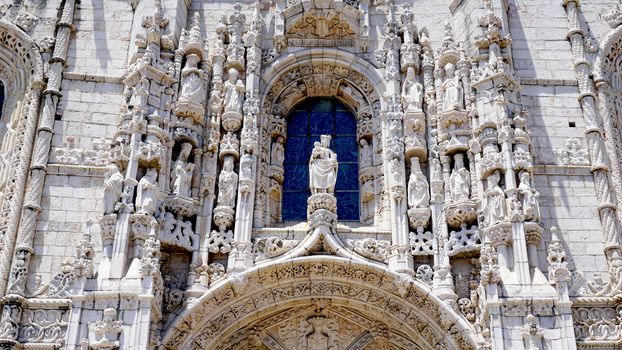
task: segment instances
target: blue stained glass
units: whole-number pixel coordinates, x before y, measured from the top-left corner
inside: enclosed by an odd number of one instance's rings
[[[337,212],[338,220],[342,220],[351,221],[359,220],[359,199],[358,192],[341,192],[337,191],[335,195],[337,199]]]
[[[287,132],[288,136],[291,135],[306,135],[308,131],[308,111],[294,111],[290,116],[289,121],[287,125]]]
[[[310,154],[309,150],[308,137],[304,136],[291,136],[287,138],[284,152],[286,163],[303,163],[308,164]]]
[[[282,207],[282,216],[283,220],[287,221],[292,220],[300,220],[306,218],[306,213],[307,203],[306,201],[310,194],[309,192],[286,192],[283,198]],[[301,214],[303,215],[301,218]]]
[[[332,116],[330,112],[310,112],[310,118],[309,122],[310,126],[310,133],[313,135],[329,134],[333,134],[333,120]]]
[[[309,186],[308,173],[308,165],[304,164],[286,164],[284,168],[286,176],[285,175],[283,186],[284,191],[290,190],[297,191],[303,191],[308,190]]]
[[[339,164],[337,176],[336,190],[358,190],[358,165],[355,163],[346,163],[344,164]]]
[[[345,112],[335,112],[335,135],[356,135],[356,120],[350,112],[343,111]]]
[[[308,99],[297,106],[288,119],[287,134],[287,141],[285,147],[285,176],[283,187],[282,217],[284,221],[295,220],[306,220],[307,200],[310,194],[308,187],[308,165],[309,157],[314,142],[319,141],[321,134],[327,134],[332,136],[331,147],[336,153],[339,164],[335,194],[337,202],[339,220],[354,221],[359,220],[358,163],[358,148],[356,134],[356,119],[342,103],[329,99]]]
[[[334,151],[336,152],[338,161],[340,162],[357,162],[358,156],[358,150],[357,141],[355,136],[337,136],[333,146]]]

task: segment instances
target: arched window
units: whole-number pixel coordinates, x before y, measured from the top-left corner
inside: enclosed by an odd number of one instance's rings
[[[282,208],[282,217],[284,221],[299,220],[307,220],[307,199],[310,195],[309,186],[309,161],[314,142],[320,140],[320,134],[332,135],[331,148],[337,153],[338,166],[337,182],[335,188],[335,195],[337,199],[337,213],[339,220],[354,221],[359,221],[358,149],[356,131],[356,120],[353,114],[341,103],[333,99],[320,98],[308,99],[293,108],[289,116],[287,124],[287,140],[285,146],[284,176]]]

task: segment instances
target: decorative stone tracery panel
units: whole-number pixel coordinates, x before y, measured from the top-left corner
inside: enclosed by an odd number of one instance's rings
[[[403,278],[387,269],[353,262],[342,258],[322,256],[310,256],[296,259],[282,263],[254,269],[230,277],[215,284],[211,290],[189,305],[169,327],[163,338],[163,343],[167,349],[188,348],[212,348],[218,344],[228,344],[239,342],[241,329],[247,330],[262,323],[256,321],[280,314],[284,320],[315,304],[325,305],[329,304],[350,315],[352,321],[360,318],[382,322],[391,330],[398,332],[425,349],[437,348],[450,349],[475,349],[474,333],[465,320],[434,295],[430,294],[427,288],[417,281]]]

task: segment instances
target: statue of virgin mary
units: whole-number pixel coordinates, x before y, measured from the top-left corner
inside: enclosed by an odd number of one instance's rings
[[[328,193],[333,194],[337,176],[338,165],[336,153],[329,148],[331,139],[331,135],[321,135],[321,142],[315,142],[312,152],[309,165],[309,185],[312,194],[323,193]]]

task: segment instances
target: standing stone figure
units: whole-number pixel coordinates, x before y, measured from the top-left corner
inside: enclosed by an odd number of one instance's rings
[[[539,193],[535,190],[533,188],[530,183],[530,174],[526,171],[524,171],[519,174],[520,183],[518,187],[519,194],[523,195],[522,196],[522,200],[523,212],[526,220],[536,220],[540,219],[540,212],[538,200]]]
[[[429,206],[430,197],[429,190],[429,184],[425,176],[421,170],[418,157],[413,157],[411,160],[411,172],[408,183],[408,204],[409,208],[425,208]]]
[[[456,154],[454,168],[450,176],[450,185],[452,200],[455,203],[461,202],[469,199],[470,191],[470,174],[468,170],[464,167],[463,160],[463,154]]]
[[[360,158],[361,168],[369,167],[372,166],[372,149],[368,142],[364,139],[361,139],[359,143],[360,143],[361,148],[360,149]]]
[[[224,165],[222,171],[220,172],[218,186],[219,187],[217,201],[218,206],[226,206],[231,208],[235,208],[235,198],[238,181],[238,175],[234,171],[233,156],[225,157]]]
[[[284,141],[283,137],[279,137],[272,143],[271,154],[271,165],[275,165],[281,167],[283,166],[284,160]]]
[[[193,173],[195,165],[191,163],[188,163],[188,158],[192,149],[192,145],[189,143],[183,143],[181,149],[178,159],[174,163],[171,174],[171,181],[173,189],[173,193],[186,198],[191,197],[191,185]]]
[[[484,193],[483,204],[485,221],[488,225],[492,225],[505,219],[507,211],[506,199],[504,191],[499,187],[500,173],[497,169],[487,179],[487,188]]]
[[[203,103],[206,94],[202,77],[202,71],[197,66],[200,58],[194,54],[190,54],[187,58],[186,63],[181,72],[181,92],[178,101],[191,103],[196,105],[200,105]]]
[[[407,75],[402,87],[402,97],[404,106],[406,111],[419,111],[422,109],[423,95],[423,88],[422,84],[418,82],[415,71],[413,67],[409,67],[407,71]]]
[[[247,153],[244,153],[241,158],[240,163],[240,178],[243,179],[252,179],[253,175],[252,173],[253,167],[253,160],[251,155]]]
[[[156,183],[157,175],[156,169],[152,168],[149,168],[146,173],[141,179],[138,184],[136,203],[137,212],[143,214],[151,215],[155,214],[159,188]]]
[[[327,135],[321,135],[321,142],[315,142],[312,152],[309,165],[309,173],[310,189],[312,194],[321,193],[328,193],[333,194],[337,176],[338,165],[336,153],[329,148],[331,139],[331,136]]]
[[[236,68],[231,68],[228,72],[228,79],[224,85],[224,108],[225,112],[230,112],[241,113],[245,89],[244,83],[238,77],[239,74]]]
[[[108,171],[105,175],[104,188],[104,214],[109,214],[114,212],[116,203],[119,201],[123,192],[123,176],[120,172],[116,164],[113,163],[108,165]]]
[[[458,110],[464,108],[464,93],[461,82],[459,77],[455,75],[455,66],[451,63],[447,63],[444,68],[445,70],[445,80],[442,85],[443,94],[444,98],[443,109],[445,111]]]

